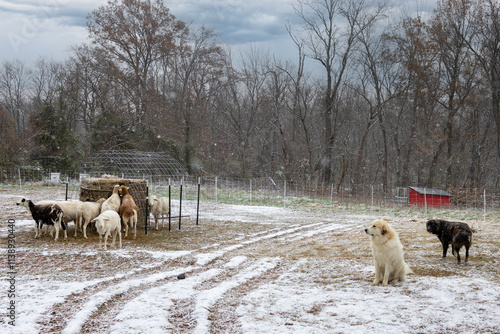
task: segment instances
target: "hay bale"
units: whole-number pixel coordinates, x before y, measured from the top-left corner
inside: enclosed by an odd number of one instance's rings
[[[82,180],[80,190],[80,201],[90,201],[94,202],[102,198],[106,199],[111,195],[115,185],[123,185],[129,187],[129,191],[139,209],[138,216],[138,226],[144,227],[146,215],[147,201],[147,182],[143,179],[124,179],[106,175],[100,178],[87,178]]]

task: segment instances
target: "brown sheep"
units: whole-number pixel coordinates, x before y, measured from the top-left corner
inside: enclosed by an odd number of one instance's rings
[[[136,239],[137,227],[137,222],[138,208],[135,203],[132,196],[128,193],[129,187],[124,186],[120,186],[119,192],[122,194],[122,202],[120,208],[120,215],[122,219],[123,223],[125,227],[125,237],[129,236],[128,235],[128,230],[129,226],[134,228],[134,235],[133,239]]]

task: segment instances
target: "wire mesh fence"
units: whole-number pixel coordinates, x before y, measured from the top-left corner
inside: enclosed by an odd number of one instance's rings
[[[160,175],[144,175],[139,177],[147,181],[150,194],[166,197],[169,193],[173,199],[180,199],[180,192],[182,184],[182,199],[221,203],[251,205],[279,206],[295,208],[304,205],[313,205],[334,210],[351,209],[377,210],[381,208],[389,208],[398,209],[407,208],[424,211],[443,210],[443,208],[437,208],[421,206],[414,206],[409,203],[408,187],[385,187],[381,185],[368,185],[358,186],[354,189],[337,187],[332,184],[321,184],[313,182],[303,182],[297,183],[284,180],[277,180],[270,177],[243,179],[210,176],[200,177]],[[60,187],[68,199],[78,199],[81,181],[85,178],[102,176],[76,171],[60,171],[56,172],[22,168],[9,169],[0,171],[0,184],[12,187],[26,188],[43,186]],[[472,211],[485,216],[493,212],[500,213],[500,189],[478,189],[464,188],[447,190],[452,194],[450,206],[444,209],[452,210],[456,209]]]

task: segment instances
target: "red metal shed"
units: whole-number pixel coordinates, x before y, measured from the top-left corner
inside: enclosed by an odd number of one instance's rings
[[[425,188],[417,187],[410,187],[409,202],[410,205],[423,206],[442,207],[440,206],[449,207],[450,205],[450,199],[452,195],[445,191],[438,189]]]

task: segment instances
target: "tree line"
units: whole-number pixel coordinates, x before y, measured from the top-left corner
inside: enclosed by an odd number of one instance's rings
[[[65,61],[57,62],[41,58],[30,66],[18,60],[4,60],[0,67],[0,167],[7,168],[18,165],[74,171],[97,150],[128,149],[166,152],[181,161],[191,175],[211,174],[244,178],[268,176],[296,182],[311,181],[356,190],[360,185],[379,184],[385,187],[413,185],[446,188],[500,186],[500,4],[494,0],[439,0],[431,15],[403,15],[382,0],[297,0],[292,4],[296,23],[285,26],[296,48],[295,61],[284,60],[254,47],[234,60],[230,48],[221,44],[216,31],[187,24],[174,16],[161,0],[112,0],[87,15],[88,44],[75,46]]]

